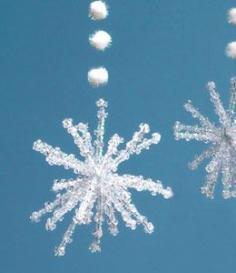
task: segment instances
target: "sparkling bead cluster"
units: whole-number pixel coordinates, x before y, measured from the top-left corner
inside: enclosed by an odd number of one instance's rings
[[[90,35],[89,40],[90,45],[96,49],[96,50],[103,51],[109,47],[111,45],[112,39],[109,33],[103,30],[97,30],[92,34]],[[106,68],[101,66],[102,67],[96,67],[89,70],[88,75],[88,81],[91,86],[96,87],[107,84],[109,76],[108,72]],[[89,12],[89,17],[93,20],[98,21],[106,19],[108,15],[108,8],[105,2],[101,1],[94,1],[90,3]]]
[[[211,145],[203,153],[195,157],[194,161],[189,164],[189,167],[194,170],[206,159],[211,158],[205,169],[207,173],[205,185],[201,189],[202,193],[206,195],[209,198],[213,198],[215,186],[218,177],[221,173],[223,186],[223,197],[225,198],[236,197],[236,167],[236,117],[235,113],[236,97],[236,78],[231,78],[231,95],[228,110],[225,110],[220,99],[219,93],[218,93],[214,82],[209,82],[207,86],[210,94],[211,101],[214,105],[215,111],[219,119],[219,125],[216,125],[209,121],[209,119],[205,117],[192,105],[191,101],[188,101],[184,106],[186,111],[191,113],[192,117],[199,120],[200,125],[191,126],[176,122],[174,129],[176,140],[185,139],[186,141],[195,140],[204,142]]]
[[[125,140],[115,133],[108,142],[107,149],[104,153],[104,144],[105,122],[107,115],[106,110],[107,104],[103,99],[97,100],[98,111],[97,115],[98,119],[98,125],[95,134],[96,137],[93,143],[92,137],[88,130],[87,124],[81,123],[74,125],[72,119],[64,119],[63,126],[72,137],[82,156],[84,161],[79,160],[72,154],[63,153],[60,148],[54,148],[41,140],[37,140],[33,145],[33,149],[44,155],[49,165],[54,165],[61,166],[74,172],[75,178],[69,179],[55,180],[52,189],[56,194],[56,199],[52,202],[47,202],[41,210],[32,213],[31,220],[38,223],[43,215],[50,213],[51,217],[46,220],[46,230],[50,231],[55,229],[58,222],[61,222],[66,214],[73,210],[74,214],[72,221],[65,233],[61,243],[55,250],[55,255],[60,256],[64,256],[66,246],[72,242],[72,236],[76,227],[94,222],[95,228],[93,235],[95,239],[90,246],[91,252],[96,252],[101,250],[100,244],[103,233],[103,225],[106,220],[110,233],[114,236],[118,234],[118,220],[115,212],[120,214],[126,226],[133,230],[136,229],[136,225],[142,225],[146,233],[152,233],[154,229],[153,224],[147,220],[145,216],[141,215],[132,202],[131,194],[128,189],[135,189],[138,191],[148,191],[153,195],[160,194],[167,199],[173,196],[171,188],[164,188],[160,181],[154,181],[150,179],[145,179],[141,176],[136,176],[127,174],[121,175],[117,173],[118,166],[129,158],[132,154],[140,154],[144,149],[148,150],[151,145],[160,143],[160,133],[153,133],[150,138],[145,137],[150,131],[148,124],[140,123],[138,132],[135,132],[131,140],[127,142],[123,149],[117,149]]]

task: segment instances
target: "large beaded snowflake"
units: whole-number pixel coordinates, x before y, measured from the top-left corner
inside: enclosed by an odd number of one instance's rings
[[[231,95],[228,110],[225,110],[222,104],[219,94],[216,89],[216,86],[214,82],[209,82],[207,86],[210,94],[211,102],[214,104],[215,112],[218,116],[219,120],[219,126],[209,121],[209,119],[205,117],[192,105],[191,101],[188,101],[184,106],[186,110],[192,114],[193,118],[199,119],[200,127],[197,125],[194,126],[184,125],[177,121],[174,130],[176,140],[184,139],[187,141],[193,140],[202,141],[206,143],[210,143],[210,147],[199,155],[195,157],[194,161],[189,164],[191,170],[197,169],[201,162],[206,159],[211,158],[210,162],[205,167],[207,173],[205,185],[201,189],[202,193],[206,195],[209,199],[214,197],[214,191],[217,180],[220,174],[222,176],[223,190],[223,197],[225,198],[236,197],[236,120],[235,113],[236,97],[236,78],[231,78]]]
[[[143,149],[148,149],[153,144],[157,144],[160,140],[160,134],[156,133],[152,134],[151,138],[144,138],[149,131],[149,125],[142,123],[139,127],[139,131],[135,132],[132,138],[123,149],[118,150],[118,146],[123,143],[123,139],[118,134],[114,134],[109,141],[106,153],[103,152],[104,148],[104,142],[105,122],[107,115],[105,110],[107,104],[103,99],[97,100],[98,111],[97,115],[98,119],[98,126],[95,132],[96,138],[93,143],[87,124],[81,123],[74,125],[72,119],[64,119],[63,126],[73,138],[75,143],[79,149],[84,161],[80,161],[72,154],[68,155],[62,152],[59,148],[55,148],[39,140],[34,142],[33,149],[41,153],[46,156],[46,161],[51,165],[64,166],[65,169],[72,169],[76,175],[76,178],[67,180],[55,180],[52,190],[57,193],[55,201],[46,203],[43,209],[32,213],[31,220],[37,223],[43,215],[47,213],[52,213],[51,217],[46,220],[46,230],[55,230],[57,222],[63,221],[64,215],[74,209],[75,213],[71,223],[66,231],[60,244],[55,250],[55,255],[64,256],[66,245],[72,242],[72,235],[77,225],[88,224],[94,221],[95,223],[94,240],[90,247],[91,252],[100,251],[100,242],[103,235],[103,223],[106,218],[110,233],[115,236],[118,232],[118,221],[115,214],[115,210],[120,214],[127,227],[134,230],[138,224],[143,225],[145,232],[152,233],[154,229],[153,224],[147,220],[147,218],[140,214],[132,202],[129,188],[139,191],[148,191],[153,195],[162,194],[164,198],[169,198],[173,195],[170,187],[164,189],[160,181],[154,181],[150,179],[145,180],[142,176],[124,175],[119,175],[117,172],[118,165],[129,158],[133,154],[140,154]]]

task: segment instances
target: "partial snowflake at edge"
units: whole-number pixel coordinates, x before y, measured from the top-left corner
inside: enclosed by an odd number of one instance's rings
[[[210,143],[210,147],[199,155],[195,156],[195,160],[188,165],[192,170],[197,169],[200,164],[206,159],[211,158],[210,162],[205,167],[207,173],[205,185],[201,189],[202,193],[206,195],[209,198],[213,198],[216,183],[220,174],[222,176],[223,192],[223,197],[226,199],[232,197],[236,197],[236,120],[235,112],[236,98],[236,78],[231,78],[231,95],[228,110],[225,110],[222,103],[214,82],[209,82],[207,87],[209,91],[211,101],[214,105],[215,111],[219,119],[219,125],[217,126],[211,122],[205,117],[193,106],[191,101],[188,101],[184,106],[186,111],[191,113],[192,117],[199,120],[200,126],[196,125],[192,126],[183,124],[177,121],[174,128],[174,132],[176,140],[184,139],[187,141],[194,140],[201,141],[205,143]]]

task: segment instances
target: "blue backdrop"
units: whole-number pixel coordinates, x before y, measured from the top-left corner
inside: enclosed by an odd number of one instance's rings
[[[103,22],[91,22],[87,16],[89,1],[71,0],[29,1],[25,0],[0,0],[0,116],[1,122],[0,145],[1,217],[0,272],[7,273],[79,273],[105,273],[156,272],[207,273],[236,272],[236,200],[223,200],[221,196],[221,183],[217,184],[215,200],[207,200],[200,192],[200,187],[204,181],[204,167],[192,172],[187,169],[187,162],[205,147],[202,143],[175,142],[173,135],[173,124],[177,119],[186,123],[195,123],[183,109],[182,104],[189,98],[211,119],[216,120],[205,85],[210,80],[216,81],[224,103],[228,102],[229,79],[236,74],[236,62],[226,58],[224,50],[227,43],[236,39],[236,27],[227,24],[226,13],[236,2],[231,0],[190,0],[168,1],[164,0],[110,1],[110,16]],[[146,177],[162,180],[164,185],[173,187],[175,197],[170,200],[150,196],[146,193],[133,193],[133,199],[139,210],[155,224],[155,233],[146,236],[140,227],[134,232],[127,229],[120,222],[120,234],[115,239],[106,233],[102,245],[103,249],[100,254],[91,254],[87,249],[91,238],[91,227],[85,225],[77,230],[73,244],[68,248],[66,257],[58,258],[53,256],[53,248],[60,242],[63,232],[71,219],[71,215],[52,233],[44,231],[44,221],[37,225],[30,223],[29,218],[31,212],[41,207],[46,200],[54,200],[54,195],[50,190],[54,178],[71,177],[72,173],[61,168],[48,166],[42,155],[32,151],[32,142],[39,138],[55,146],[59,146],[66,152],[78,153],[71,138],[60,125],[64,117],[72,117],[76,121],[88,122],[92,131],[96,125],[96,111],[95,102],[100,96],[109,101],[109,116],[106,132],[106,139],[116,132],[128,140],[141,121],[149,123],[152,130],[162,133],[161,143],[139,156],[134,156],[119,169],[120,173],[142,174]],[[95,89],[89,87],[86,79],[88,68],[104,64],[110,72],[110,81],[107,87]],[[110,32],[114,40],[111,48],[103,53],[97,52],[88,45],[88,35],[96,29],[104,29]]]

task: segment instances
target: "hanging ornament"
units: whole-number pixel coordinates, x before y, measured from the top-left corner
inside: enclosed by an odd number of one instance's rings
[[[66,246],[72,242],[72,236],[76,227],[94,222],[95,226],[94,236],[94,240],[89,249],[94,252],[100,251],[100,244],[103,233],[103,224],[105,220],[108,225],[110,233],[115,236],[118,232],[118,223],[116,212],[120,214],[127,227],[134,230],[137,225],[142,225],[145,232],[152,233],[154,229],[153,224],[147,220],[147,218],[139,213],[132,201],[129,189],[135,189],[138,191],[149,191],[152,195],[161,194],[164,198],[168,198],[172,197],[172,190],[168,186],[165,190],[160,181],[154,181],[150,179],[145,179],[141,176],[137,176],[126,174],[122,175],[117,172],[118,166],[129,158],[132,154],[139,154],[145,149],[149,149],[152,144],[157,144],[160,140],[160,134],[154,132],[149,139],[144,136],[150,132],[148,124],[140,124],[139,129],[127,143],[123,149],[118,150],[118,146],[125,141],[118,134],[114,134],[109,141],[106,152],[104,152],[105,145],[104,144],[105,122],[107,115],[106,110],[107,104],[103,99],[97,100],[98,111],[97,115],[98,119],[98,126],[95,132],[96,138],[93,143],[92,137],[88,130],[88,125],[83,123],[74,126],[72,119],[64,119],[63,126],[72,137],[80,152],[81,157],[83,157],[84,161],[79,160],[72,154],[63,153],[60,148],[55,148],[40,140],[36,141],[32,148],[46,156],[46,161],[51,165],[63,166],[66,169],[70,169],[74,172],[75,177],[71,179],[56,180],[53,185],[52,189],[56,194],[56,199],[52,202],[47,202],[41,210],[32,213],[31,220],[38,223],[43,215],[51,212],[51,217],[47,219],[46,226],[46,230],[54,230],[58,222],[62,221],[64,216],[69,212],[74,210],[74,215],[71,223],[66,231],[60,244],[55,251],[55,255],[64,256]]]
[[[220,99],[219,93],[218,93],[214,82],[208,83],[208,88],[211,100],[214,105],[215,111],[219,119],[219,124],[217,125],[211,122],[205,117],[193,106],[191,101],[188,101],[185,105],[185,110],[191,113],[193,117],[199,120],[200,126],[196,125],[195,126],[185,125],[179,122],[176,122],[174,129],[176,140],[184,139],[187,141],[194,140],[201,141],[211,145],[203,153],[195,157],[194,161],[189,164],[189,167],[193,170],[197,168],[205,159],[212,158],[205,168],[207,173],[205,185],[201,189],[202,193],[206,195],[209,198],[214,198],[214,193],[215,185],[219,175],[222,174],[223,192],[223,197],[225,198],[236,197],[236,150],[236,117],[235,113],[236,97],[236,78],[231,78],[231,95],[228,110],[225,110]]]

